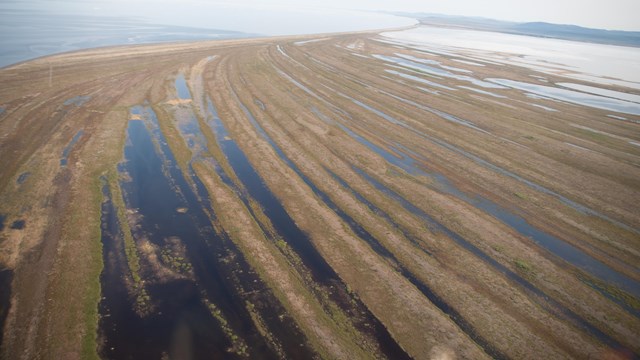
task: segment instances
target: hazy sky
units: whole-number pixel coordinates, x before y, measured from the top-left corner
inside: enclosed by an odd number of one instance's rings
[[[446,1],[438,0],[327,0],[321,1],[309,0],[303,2],[333,4],[338,7],[342,4],[360,8],[378,8],[386,10],[422,11],[426,12],[457,15],[478,16],[504,20],[523,21],[541,21],[574,24],[591,27],[615,29],[640,30],[640,0],[527,0],[523,1],[513,0],[450,0]]]
[[[218,1],[212,0],[34,0],[0,0],[0,5],[17,4],[22,7],[28,4],[51,11],[77,11],[85,13],[90,10],[101,15],[115,15],[146,16],[152,18],[170,19],[174,22],[187,23],[191,17],[200,27],[204,14],[221,6],[245,7],[279,10],[327,8],[422,12],[457,15],[476,16],[505,20],[522,21],[543,21],[556,23],[573,24],[590,27],[640,31],[640,0],[530,0],[526,1],[508,0],[286,0],[265,1],[259,0]]]

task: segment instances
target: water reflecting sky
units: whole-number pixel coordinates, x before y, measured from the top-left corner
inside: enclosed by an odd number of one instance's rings
[[[615,84],[640,89],[640,48],[618,46],[527,36],[481,31],[427,27],[421,27],[405,31],[384,33],[385,37],[399,41],[420,44],[432,48],[457,52],[464,50],[471,56],[502,63],[518,65],[544,72],[562,74],[594,82],[600,77],[609,77],[625,81]]]
[[[265,36],[337,32],[398,27],[415,24],[416,20],[379,13],[345,10],[314,8],[289,8],[257,5],[251,6],[222,3],[198,2],[181,2],[113,1],[33,0],[19,1],[3,0],[0,4],[0,35],[0,67],[29,59],[54,53],[101,46],[183,40],[212,39],[260,35]]]

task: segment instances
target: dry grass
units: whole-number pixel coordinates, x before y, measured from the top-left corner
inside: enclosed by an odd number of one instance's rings
[[[481,196],[526,218],[530,224],[563,240],[631,278],[639,280],[640,244],[637,233],[579,212],[550,195],[497,172],[451,148],[463,150],[632,227],[640,229],[639,179],[640,149],[628,141],[640,142],[637,124],[606,118],[607,112],[559,103],[553,116],[528,104],[533,101],[517,91],[495,90],[508,98],[491,102],[484,96],[463,90],[432,95],[421,91],[416,84],[385,72],[386,66],[381,60],[352,56],[402,53],[427,59],[433,56],[376,42],[371,34],[339,35],[297,46],[292,39],[245,40],[115,48],[64,54],[0,70],[0,103],[7,111],[0,119],[0,210],[8,222],[25,218],[25,230],[6,229],[0,233],[0,265],[15,270],[10,313],[5,325],[2,352],[4,358],[95,358],[101,264],[100,221],[100,176],[107,175],[118,199],[116,165],[122,159],[129,107],[148,101],[158,116],[159,125],[181,169],[188,169],[193,157],[175,123],[175,106],[193,110],[207,142],[210,156],[218,161],[237,186],[241,184],[206,125],[204,96],[210,96],[230,133],[270,189],[346,285],[382,323],[402,348],[415,358],[486,357],[478,345],[401,274],[394,263],[377,254],[287,166],[239,108],[242,102],[269,136],[306,177],[395,256],[398,262],[454,309],[489,343],[510,358],[584,358],[608,351],[607,347],[579,328],[539,305],[530,293],[441,233],[429,231],[422,220],[377,190],[350,167],[357,166],[456,233],[615,340],[639,353],[640,321],[593,289],[598,288],[634,306],[638,300],[607,284],[597,283],[474,205],[444,192],[434,179],[408,173],[392,165],[332,123],[315,115],[314,108],[389,152],[399,143],[413,152],[409,156],[426,171],[442,174],[463,193]],[[272,239],[275,232],[254,198],[248,208],[209,166],[196,162],[193,169],[208,189],[220,224],[300,327],[318,353],[327,358],[362,358],[373,356],[378,347],[363,345],[367,336],[358,332],[341,311],[331,312],[305,276],[291,249]],[[500,77],[527,82],[532,72],[519,67],[490,65],[471,69],[478,78]],[[194,101],[177,101],[170,86],[179,70],[187,74]],[[410,101],[470,120],[487,132],[475,131],[413,106]],[[336,174],[393,220],[393,224],[368,208],[330,176],[326,169]],[[64,168],[59,163],[61,151],[79,129],[85,130]],[[351,97],[411,126],[416,132],[397,125],[347,99]],[[63,105],[65,99],[88,94],[92,98],[81,107]],[[135,242],[129,238],[130,269],[136,273]],[[465,67],[444,55],[437,59],[448,66]],[[31,175],[23,185],[16,184],[17,176],[28,171]],[[453,80],[439,79],[446,86],[468,85]],[[49,88],[49,62],[54,68],[53,86]],[[427,134],[450,147],[426,139],[415,132]],[[405,237],[406,232],[418,240],[420,248]],[[281,71],[308,89],[296,87]],[[124,214],[124,203],[117,202],[118,214]],[[551,82],[563,80],[560,76],[549,76]],[[257,327],[265,328],[255,316]]]

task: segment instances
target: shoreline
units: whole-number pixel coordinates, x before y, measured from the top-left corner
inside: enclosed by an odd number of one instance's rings
[[[272,40],[276,41],[292,39],[312,39],[322,36],[327,37],[354,34],[363,34],[389,32],[406,30],[422,26],[420,22],[414,19],[416,23],[412,25],[398,27],[369,29],[365,30],[337,32],[315,33],[288,35],[271,35],[249,34],[244,37],[232,37],[219,39],[201,40],[182,40],[132,44],[123,44],[100,46],[64,51],[46,55],[39,56],[3,66],[0,66],[0,71],[7,70],[30,62],[39,61],[60,56],[69,55],[90,51],[96,51],[115,50],[123,48],[151,47],[168,46],[177,46],[195,44],[202,44],[239,41],[240,42],[247,41],[248,44],[252,44],[256,41],[267,40]]]

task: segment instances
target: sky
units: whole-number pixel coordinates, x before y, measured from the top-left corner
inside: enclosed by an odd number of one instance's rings
[[[96,13],[96,15],[135,16],[147,17],[178,25],[202,26],[206,21],[206,14],[221,8],[247,9],[248,11],[287,12],[294,16],[298,12],[319,12],[318,21],[322,21],[321,16],[328,9],[421,12],[454,15],[474,16],[523,22],[530,21],[541,21],[564,24],[573,24],[582,26],[608,29],[640,31],[640,0],[527,0],[523,1],[505,0],[316,0],[275,0],[271,1],[251,0],[222,1],[212,0],[26,0],[0,0],[0,6],[14,3],[21,7],[32,5],[35,9],[58,12]],[[262,21],[281,21],[265,16]],[[261,21],[259,17],[251,21]]]
[[[268,3],[289,6],[309,6],[392,11],[422,12],[453,15],[476,16],[501,20],[520,21],[541,21],[564,24],[572,24],[598,28],[640,31],[640,0],[527,0],[523,1],[513,0],[372,0],[276,0]],[[235,3],[260,4],[265,2],[257,0],[240,0]]]
[[[640,0],[527,0],[523,1],[505,0],[450,0],[446,1],[438,0],[277,0],[268,2],[269,6],[275,6],[288,8],[305,7],[324,7],[350,9],[422,12],[456,15],[477,16],[504,20],[523,21],[543,21],[556,23],[571,24],[600,28],[627,30],[640,30]],[[240,0],[227,3],[263,6],[267,2],[258,0]],[[211,4],[223,2],[217,1],[195,0],[167,1],[168,2]],[[113,0],[128,3],[139,1],[153,3],[157,0]]]
[[[523,0],[452,0],[446,1],[422,0],[395,0],[391,1],[379,0],[349,0],[345,1],[333,0],[318,1],[312,0],[306,0],[310,2],[332,4],[337,5],[347,3],[352,3],[354,7],[366,7],[390,10],[400,9],[406,11],[419,11],[453,15],[478,16],[501,20],[506,20],[522,22],[535,21],[541,21],[564,24],[571,24],[598,28],[628,30],[640,30],[640,0]]]

